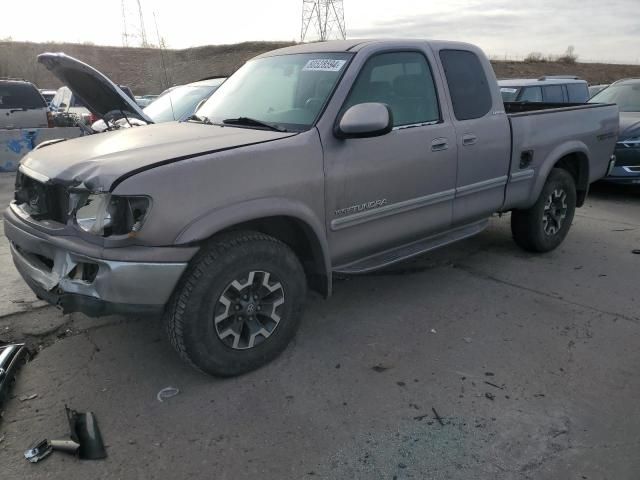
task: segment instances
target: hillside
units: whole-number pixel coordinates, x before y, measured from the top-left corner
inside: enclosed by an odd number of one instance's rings
[[[37,54],[47,51],[64,52],[89,64],[111,77],[115,82],[130,86],[136,94],[158,93],[168,86],[197,80],[205,77],[229,75],[249,58],[266,51],[285,46],[290,42],[248,42],[230,45],[207,46],[178,50],[167,50],[163,52],[167,75],[166,81],[162,64],[161,51],[157,49],[112,47],[81,44],[56,43],[0,42],[0,77],[5,76],[24,78],[32,81],[42,88],[57,88],[61,83],[35,61]],[[585,63],[570,65],[555,62],[535,63],[491,61],[499,78],[534,77],[545,75],[578,75],[592,84],[607,83],[626,77],[640,77],[640,65],[624,65]]]

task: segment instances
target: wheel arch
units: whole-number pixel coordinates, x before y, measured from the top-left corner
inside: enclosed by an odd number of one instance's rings
[[[589,188],[589,163],[588,148],[584,143],[577,141],[573,141],[562,145],[552,151],[540,168],[540,173],[537,180],[533,194],[531,203],[534,203],[539,196],[549,175],[553,168],[561,168],[569,172],[575,181],[577,197],[576,207],[580,207],[584,204]]]
[[[331,295],[332,287],[331,266],[328,246],[323,225],[310,208],[303,204],[285,199],[266,198],[244,202],[228,207],[211,211],[185,226],[175,239],[175,244],[200,244],[223,232],[235,230],[253,230],[269,235],[283,242],[293,250],[301,261],[311,288],[326,297]]]

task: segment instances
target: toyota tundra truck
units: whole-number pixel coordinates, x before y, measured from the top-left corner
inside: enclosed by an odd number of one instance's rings
[[[15,197],[3,215],[15,266],[36,295],[68,312],[79,311],[93,316],[115,314],[162,314],[171,342],[181,357],[197,368],[212,375],[232,376],[257,368],[277,356],[292,338],[300,321],[308,288],[330,297],[333,275],[369,272],[482,232],[492,214],[510,212],[512,237],[519,246],[532,252],[547,252],[559,246],[569,231],[576,207],[583,206],[590,184],[608,174],[618,133],[618,108],[609,104],[504,103],[490,63],[480,49],[467,43],[415,40],[349,40],[297,45],[259,55],[240,68],[186,121],[118,129],[77,139],[43,144],[23,158],[17,175]]]

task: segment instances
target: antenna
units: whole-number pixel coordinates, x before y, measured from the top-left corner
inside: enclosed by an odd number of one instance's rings
[[[149,45],[147,38],[143,14],[141,0],[121,0],[122,20],[123,24],[122,37],[122,42],[124,47],[135,46],[148,47]]]
[[[346,30],[344,18],[344,13],[343,0],[303,0],[302,16],[301,37],[301,42],[315,40],[324,41],[332,39],[346,39]],[[310,26],[312,26],[312,32],[308,31]]]

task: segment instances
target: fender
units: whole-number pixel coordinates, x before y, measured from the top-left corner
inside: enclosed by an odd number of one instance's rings
[[[582,142],[577,140],[573,140],[561,144],[554,148],[537,167],[538,173],[526,206],[529,207],[536,202],[540,195],[547,178],[555,164],[562,158],[571,154],[578,154],[585,157],[590,165],[589,152],[587,146]],[[587,179],[589,178],[587,171]]]
[[[206,239],[223,230],[247,222],[272,217],[289,217],[302,223],[305,228],[307,237],[311,245],[317,272],[326,278],[326,296],[330,295],[332,286],[331,263],[324,225],[312,209],[301,202],[281,197],[265,197],[242,202],[229,206],[211,210],[187,224],[177,235],[174,244],[181,244],[196,243]]]

